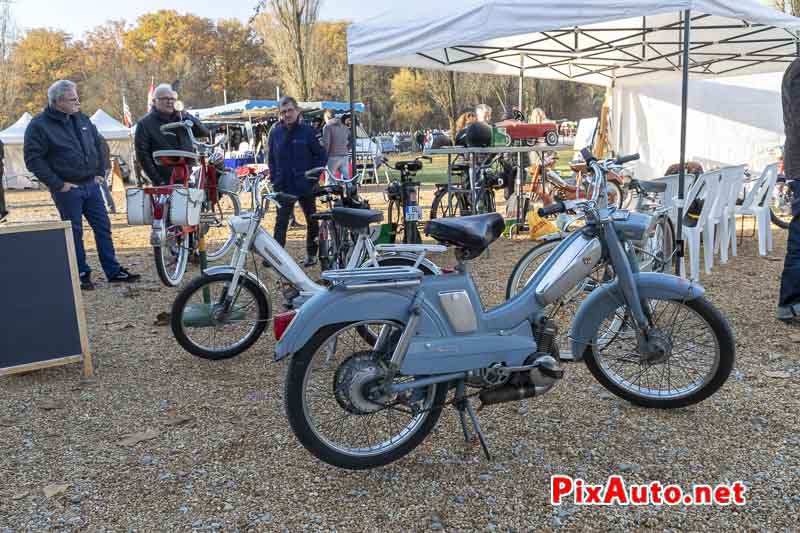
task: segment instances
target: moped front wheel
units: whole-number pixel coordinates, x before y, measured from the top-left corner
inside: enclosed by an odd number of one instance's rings
[[[286,414],[291,428],[302,445],[317,458],[336,467],[355,470],[379,467],[400,459],[419,445],[437,423],[448,388],[446,384],[435,384],[410,390],[397,394],[384,392],[380,386],[384,385],[393,346],[404,326],[395,322],[376,320],[332,325],[320,329],[302,349],[293,355],[287,375],[284,398]],[[383,331],[383,346],[377,346],[366,342],[358,332],[363,327]],[[394,383],[411,380],[409,376],[396,376]]]
[[[230,272],[196,278],[180,292],[173,304],[171,314],[171,329],[178,343],[188,352],[204,359],[217,360],[230,358],[242,353],[254,344],[262,334],[271,318],[271,309],[267,296],[257,284],[245,276],[239,278],[239,284],[229,308],[225,309],[225,298],[234,277]]]
[[[590,346],[585,351],[584,360],[591,373],[606,389],[621,398],[640,406],[665,409],[683,407],[697,403],[712,395],[725,383],[733,367],[735,347],[733,332],[722,314],[705,298],[701,297],[688,301],[661,299],[649,299],[642,302],[652,322],[649,334],[653,349],[642,352],[632,320],[625,307],[616,308],[601,323]]]

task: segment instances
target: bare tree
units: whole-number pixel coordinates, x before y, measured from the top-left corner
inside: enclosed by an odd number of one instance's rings
[[[286,74],[301,100],[308,100],[312,84],[309,78],[309,50],[312,44],[314,26],[317,21],[321,0],[260,0],[256,12],[263,12],[262,16],[257,16],[255,21],[256,29],[264,38],[266,44],[271,51],[275,62]],[[273,30],[265,34],[263,30]]]
[[[12,56],[12,49],[18,38],[18,30],[11,12],[9,0],[0,0],[0,124],[6,125],[17,117],[13,114],[14,102],[18,94],[18,76]]]

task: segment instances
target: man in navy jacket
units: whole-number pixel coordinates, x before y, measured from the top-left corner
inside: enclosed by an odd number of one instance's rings
[[[76,85],[69,80],[59,80],[51,85],[48,91],[49,106],[31,121],[26,130],[24,138],[24,157],[26,166],[40,181],[48,187],[62,220],[71,222],[82,289],[95,289],[90,277],[91,269],[87,263],[82,237],[83,233],[82,216],[86,218],[93,230],[100,262],[109,282],[131,282],[141,278],[118,264],[111,236],[111,225],[104,203],[99,184],[105,177],[107,161],[102,157],[100,134],[87,116],[79,111],[80,105]]]
[[[307,222],[306,252],[307,256],[304,266],[309,267],[315,265],[318,246],[317,240],[319,228],[318,222],[310,217],[316,212],[316,199],[313,194],[315,183],[305,177],[305,172],[313,168],[326,165],[327,155],[317,139],[313,129],[299,120],[299,109],[296,100],[289,96],[284,96],[279,103],[279,111],[281,119],[271,130],[269,136],[269,161],[270,177],[275,191],[297,196]],[[285,247],[287,229],[294,205],[283,205],[278,210],[274,236],[278,243]]]

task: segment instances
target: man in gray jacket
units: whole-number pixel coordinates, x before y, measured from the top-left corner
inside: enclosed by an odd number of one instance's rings
[[[342,123],[340,119],[334,116],[332,110],[326,110],[324,114],[326,123],[323,129],[322,143],[328,156],[328,168],[335,174],[338,170],[343,179],[350,179],[349,165],[350,155],[350,130]],[[332,179],[329,175],[326,180],[326,185],[331,183]]]

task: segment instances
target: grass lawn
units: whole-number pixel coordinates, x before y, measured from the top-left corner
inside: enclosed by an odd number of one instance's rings
[[[447,183],[447,155],[435,155],[432,164],[423,159],[423,169],[417,175],[418,180],[424,183]],[[561,173],[567,175],[571,175],[571,171],[569,168],[569,163],[573,155],[572,151],[563,151],[559,153],[559,158],[556,170]],[[418,156],[418,154],[412,153],[403,153],[401,154],[391,154],[389,157],[391,171],[389,175],[393,178],[399,178],[399,172],[392,169],[395,161],[408,160]]]

